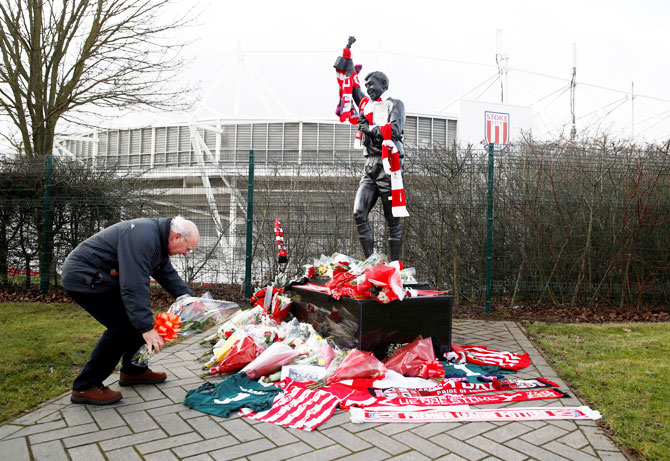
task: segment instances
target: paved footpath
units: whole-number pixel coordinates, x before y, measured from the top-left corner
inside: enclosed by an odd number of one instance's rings
[[[124,397],[119,403],[106,407],[70,404],[69,392],[43,404],[32,412],[0,426],[0,459],[16,461],[32,459],[75,460],[93,461],[100,460],[230,460],[234,459],[265,460],[291,459],[324,461],[329,459],[371,461],[384,459],[505,460],[539,459],[544,460],[623,460],[627,459],[594,421],[555,421],[394,424],[351,424],[348,413],[339,411],[316,431],[305,432],[239,417],[218,418],[182,406],[185,392],[202,384],[200,363],[194,360],[208,350],[197,343],[202,335],[165,349],[156,358],[152,367],[168,371],[168,381],[159,385],[121,388]],[[544,377],[562,384],[560,389],[569,391],[514,322],[454,321],[454,342],[461,344],[475,344],[515,352],[529,352],[533,364],[515,376],[522,378]],[[567,399],[512,403],[497,407],[552,406],[582,406],[575,397]],[[106,384],[118,390],[118,375],[113,375]],[[493,408],[492,404],[472,408]]]

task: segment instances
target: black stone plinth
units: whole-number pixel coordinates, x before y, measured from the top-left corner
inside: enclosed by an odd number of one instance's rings
[[[375,300],[363,300],[348,298],[336,300],[325,294],[296,285],[291,288],[295,302],[291,313],[301,321],[306,321],[305,303],[311,303],[328,311],[344,309],[350,313],[352,318],[358,319],[357,332],[357,343],[360,350],[373,352],[377,358],[382,359],[386,356],[389,345],[412,342],[418,335],[431,338],[437,359],[441,359],[444,353],[450,351],[452,332],[452,316],[453,296],[443,296],[406,298],[402,301],[393,301],[385,305]]]

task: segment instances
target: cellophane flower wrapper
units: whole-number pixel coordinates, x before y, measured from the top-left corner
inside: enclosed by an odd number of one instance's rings
[[[219,340],[214,346],[212,350],[212,356],[203,368],[207,368],[212,367],[221,362],[228,352],[230,351],[237,341],[241,340],[244,336],[237,333],[241,330],[238,330],[228,338]]]
[[[282,333],[280,328],[274,326],[262,325],[264,324],[258,325],[249,324],[241,327],[236,331],[235,335],[239,337],[245,336],[251,338],[261,349],[266,349],[275,342],[284,340]]]
[[[405,283],[416,283],[416,270],[413,266],[408,268],[404,268],[400,270],[400,274],[402,282]]]
[[[402,300],[405,296],[405,291],[402,284],[400,273],[399,262],[395,261],[387,265],[379,265],[365,269],[365,276],[367,281],[376,287],[381,288],[380,293],[384,293],[384,298],[379,300],[389,302],[397,299]]]
[[[254,308],[237,312],[220,326],[217,334],[222,339],[227,339],[239,328],[243,326],[253,324],[253,325],[262,324],[271,326],[275,326],[277,324],[267,316],[262,306],[256,306]]]
[[[242,369],[241,371],[246,373],[250,379],[257,379],[262,376],[267,376],[281,370],[282,366],[291,363],[300,353],[281,341],[273,344],[267,349],[261,353],[258,357]]]
[[[181,296],[169,308],[168,313],[178,315],[182,321],[182,328],[181,335],[184,336],[204,331],[218,323],[226,320],[240,310],[239,305],[233,302],[212,299],[211,294],[207,293],[201,297]]]
[[[310,323],[301,323],[295,317],[289,322],[285,322],[281,325],[285,326],[284,333],[284,342],[294,348],[304,343],[312,336],[316,334],[316,332]]]
[[[145,368],[148,367],[150,360],[153,356],[155,352],[149,353],[147,345],[143,344],[137,351],[131,359],[131,364],[136,366]]]
[[[396,351],[384,364],[386,368],[397,372],[408,377],[418,377],[425,362],[431,362],[435,360],[435,357],[431,338],[423,338],[419,336],[414,341],[403,346]]]
[[[265,310],[275,322],[280,323],[284,321],[290,311],[293,302],[291,298],[280,294],[276,294],[273,298],[270,308]]]
[[[327,373],[325,382],[328,384],[349,379],[383,379],[387,371],[384,365],[370,352],[365,352],[355,349],[350,351],[332,374]]]
[[[322,366],[329,367],[335,355],[335,349],[326,340],[325,344],[322,344],[318,352],[320,357],[324,362]]]
[[[237,371],[243,368],[254,360],[259,355],[259,349],[253,339],[247,336],[236,342],[230,350],[224,357],[221,362],[214,367],[210,369],[209,374],[214,375],[224,373],[228,373]]]
[[[314,259],[313,263],[311,264],[304,265],[305,271],[305,276],[309,278],[320,277],[325,277],[332,278],[335,274],[348,271],[353,261],[352,257],[339,253],[335,253],[330,256],[321,255],[319,259]]]
[[[350,272],[358,276],[363,274],[367,268],[371,268],[384,263],[384,259],[382,255],[378,253],[374,253],[367,258],[368,259],[353,262],[350,266]]]
[[[340,365],[351,351],[355,349],[342,349],[338,348],[334,350],[334,355],[330,363],[326,368],[326,378],[327,378],[333,375]]]
[[[314,333],[303,343],[295,347],[295,349],[300,355],[291,363],[298,365],[316,365],[325,366],[326,358],[321,356],[321,351],[323,350],[327,352],[323,347],[329,347],[327,341],[322,338],[318,334]]]
[[[343,296],[354,296],[354,289],[351,283],[357,276],[351,272],[339,272],[332,277],[326,284],[326,286],[329,290],[331,296],[335,299],[339,299]]]

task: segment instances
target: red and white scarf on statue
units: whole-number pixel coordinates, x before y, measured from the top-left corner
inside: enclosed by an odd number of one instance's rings
[[[360,116],[366,118],[370,126],[374,125],[373,124],[373,119],[372,104],[370,104],[370,98],[366,96],[360,100],[359,105]],[[359,129],[355,134],[354,147],[356,149],[360,149],[363,147],[361,142],[362,140],[362,133]]]
[[[358,124],[359,115],[356,106],[353,102],[353,87],[360,87],[359,81],[357,72],[348,77],[347,77],[345,73],[337,71],[337,76],[339,88],[340,102],[341,111],[340,116],[340,122],[346,122],[347,120],[354,125]]]
[[[392,140],[392,128],[390,123],[379,127],[384,140],[382,144],[382,153],[381,157],[385,172],[391,176],[392,202],[392,213],[394,217],[408,217],[409,214],[406,208],[406,197],[403,183],[402,172],[402,168],[398,148]]]
[[[351,124],[358,124],[359,115],[356,106],[353,102],[353,87],[360,87],[358,75],[356,72],[347,77],[345,72],[336,71],[339,89],[340,105],[341,111],[339,116],[340,118],[340,122],[344,122],[348,120]],[[345,58],[350,58],[351,54],[350,49],[344,49],[343,56]]]
[[[392,128],[386,117],[383,121],[385,123],[379,127],[384,140],[382,144],[382,162],[385,172],[391,176],[392,200],[392,213],[394,217],[408,217],[409,215],[406,206],[406,197],[403,183],[402,172],[402,168],[397,147],[392,139]],[[374,120],[374,111],[375,103],[371,103],[370,97],[363,97],[360,102],[359,107],[361,115],[367,119],[371,129],[381,120]],[[361,132],[358,130],[354,144],[354,148],[361,148]],[[388,99],[388,93],[386,92],[378,99],[377,103],[382,103]]]

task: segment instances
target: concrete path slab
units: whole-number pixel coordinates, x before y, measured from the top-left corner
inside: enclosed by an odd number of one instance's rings
[[[394,424],[351,424],[348,413],[339,411],[314,432],[305,432],[235,416],[223,419],[190,409],[181,404],[186,392],[201,385],[201,364],[195,359],[208,351],[197,343],[204,335],[199,335],[165,349],[152,361],[152,368],[168,372],[168,380],[158,385],[119,388],[117,375],[112,375],[105,384],[123,392],[124,398],[116,404],[105,407],[70,404],[68,392],[41,405],[33,411],[0,426],[0,459],[13,461],[50,459],[61,460],[221,460],[244,459],[250,460],[311,459],[322,461],[334,459],[371,461],[389,459],[500,460],[627,460],[625,456],[594,421],[548,421]],[[529,353],[533,364],[514,376],[520,378],[544,377],[560,384],[562,390],[571,392],[533,346],[519,326],[512,322],[466,320],[454,322],[453,340],[460,344],[476,344],[495,349]],[[574,397],[560,400],[513,403],[504,407],[551,406],[581,406],[581,402]]]

